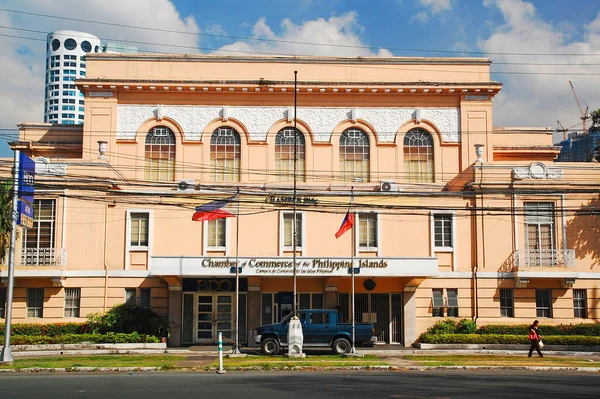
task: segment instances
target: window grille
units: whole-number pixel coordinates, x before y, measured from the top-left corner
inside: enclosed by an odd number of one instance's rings
[[[421,183],[434,182],[434,167],[433,140],[431,134],[423,129],[415,128],[406,133],[403,144],[404,148],[404,172],[407,177],[407,181],[411,183]]]
[[[340,170],[343,181],[358,182],[369,182],[370,178],[370,149],[368,136],[361,129],[351,128],[344,131],[340,138],[339,158],[340,160]]]

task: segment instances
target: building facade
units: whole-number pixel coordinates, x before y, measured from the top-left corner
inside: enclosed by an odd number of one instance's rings
[[[20,125],[20,139],[12,145],[36,160],[35,228],[23,231],[18,252],[21,256],[16,272],[14,320],[42,322],[76,320],[126,301],[148,307],[173,322],[170,346],[215,342],[218,330],[228,339],[246,343],[253,327],[277,321],[292,308],[295,276],[298,308],[338,308],[344,321],[351,315],[353,265],[356,322],[374,322],[379,341],[409,346],[425,329],[441,318],[472,318],[480,324],[517,324],[543,317],[546,324],[599,320],[598,234],[593,212],[598,202],[599,166],[592,164],[552,163],[560,149],[553,146],[551,129],[492,128],[493,98],[502,87],[490,77],[490,60],[475,58],[379,58],[249,57],[88,54],[87,76],[75,82],[86,98],[84,125],[72,127],[30,123]],[[220,199],[234,217],[204,222],[191,221],[195,208]],[[338,238],[334,236],[348,211],[356,215],[353,228]]]
[[[84,116],[84,97],[75,83],[76,80],[85,77],[86,71],[86,54],[102,52],[100,39],[88,33],[62,30],[47,34],[45,86],[44,122],[56,124],[82,124]]]

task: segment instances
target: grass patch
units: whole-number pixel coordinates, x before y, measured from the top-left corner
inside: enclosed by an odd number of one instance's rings
[[[86,367],[102,368],[103,367],[161,367],[167,369],[172,369],[177,362],[186,358],[186,356],[162,355],[101,355],[99,356],[83,356],[79,357],[75,356],[51,357],[38,358],[34,359],[16,359],[13,364],[0,364],[0,369],[48,368],[63,368]]]
[[[564,367],[593,367],[600,368],[600,359],[596,357],[546,356],[544,358],[540,358],[535,355],[531,358],[528,358],[526,353],[522,355],[495,355],[491,354],[483,355],[405,355],[404,358],[425,366],[541,366]]]
[[[235,370],[247,368],[278,369],[300,367],[317,368],[361,366],[359,367],[376,366],[385,366],[389,364],[372,355],[366,355],[363,357],[346,357],[334,355],[314,356],[308,356],[304,359],[290,358],[283,356],[276,356],[272,357],[266,356],[257,356],[254,355],[243,358],[223,358],[223,367],[227,370]],[[218,367],[218,361],[211,363],[209,367]]]

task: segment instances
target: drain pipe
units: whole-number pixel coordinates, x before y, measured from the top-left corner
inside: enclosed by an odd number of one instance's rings
[[[104,284],[103,312],[106,312],[107,306],[107,299],[108,279],[108,275],[107,252],[107,240],[108,234],[107,232],[108,228],[107,224],[108,208],[108,203],[105,207],[104,224],[105,231],[104,238],[104,251],[103,262],[105,275]]]

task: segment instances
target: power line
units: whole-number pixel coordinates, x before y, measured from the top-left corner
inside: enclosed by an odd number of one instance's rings
[[[405,48],[380,46],[349,45],[325,43],[296,41],[281,39],[272,39],[242,36],[190,32],[133,25],[113,23],[102,21],[84,19],[22,11],[3,8],[0,8],[0,11],[25,15],[64,20],[117,27],[129,28],[142,30],[195,36],[199,37],[203,36],[224,39],[229,39],[264,42],[328,47],[339,48],[364,49],[377,50],[384,48],[392,51],[442,53],[456,54],[499,55],[522,56],[600,56],[600,53],[596,54],[582,53],[542,53],[496,52],[470,51],[430,49]]]

